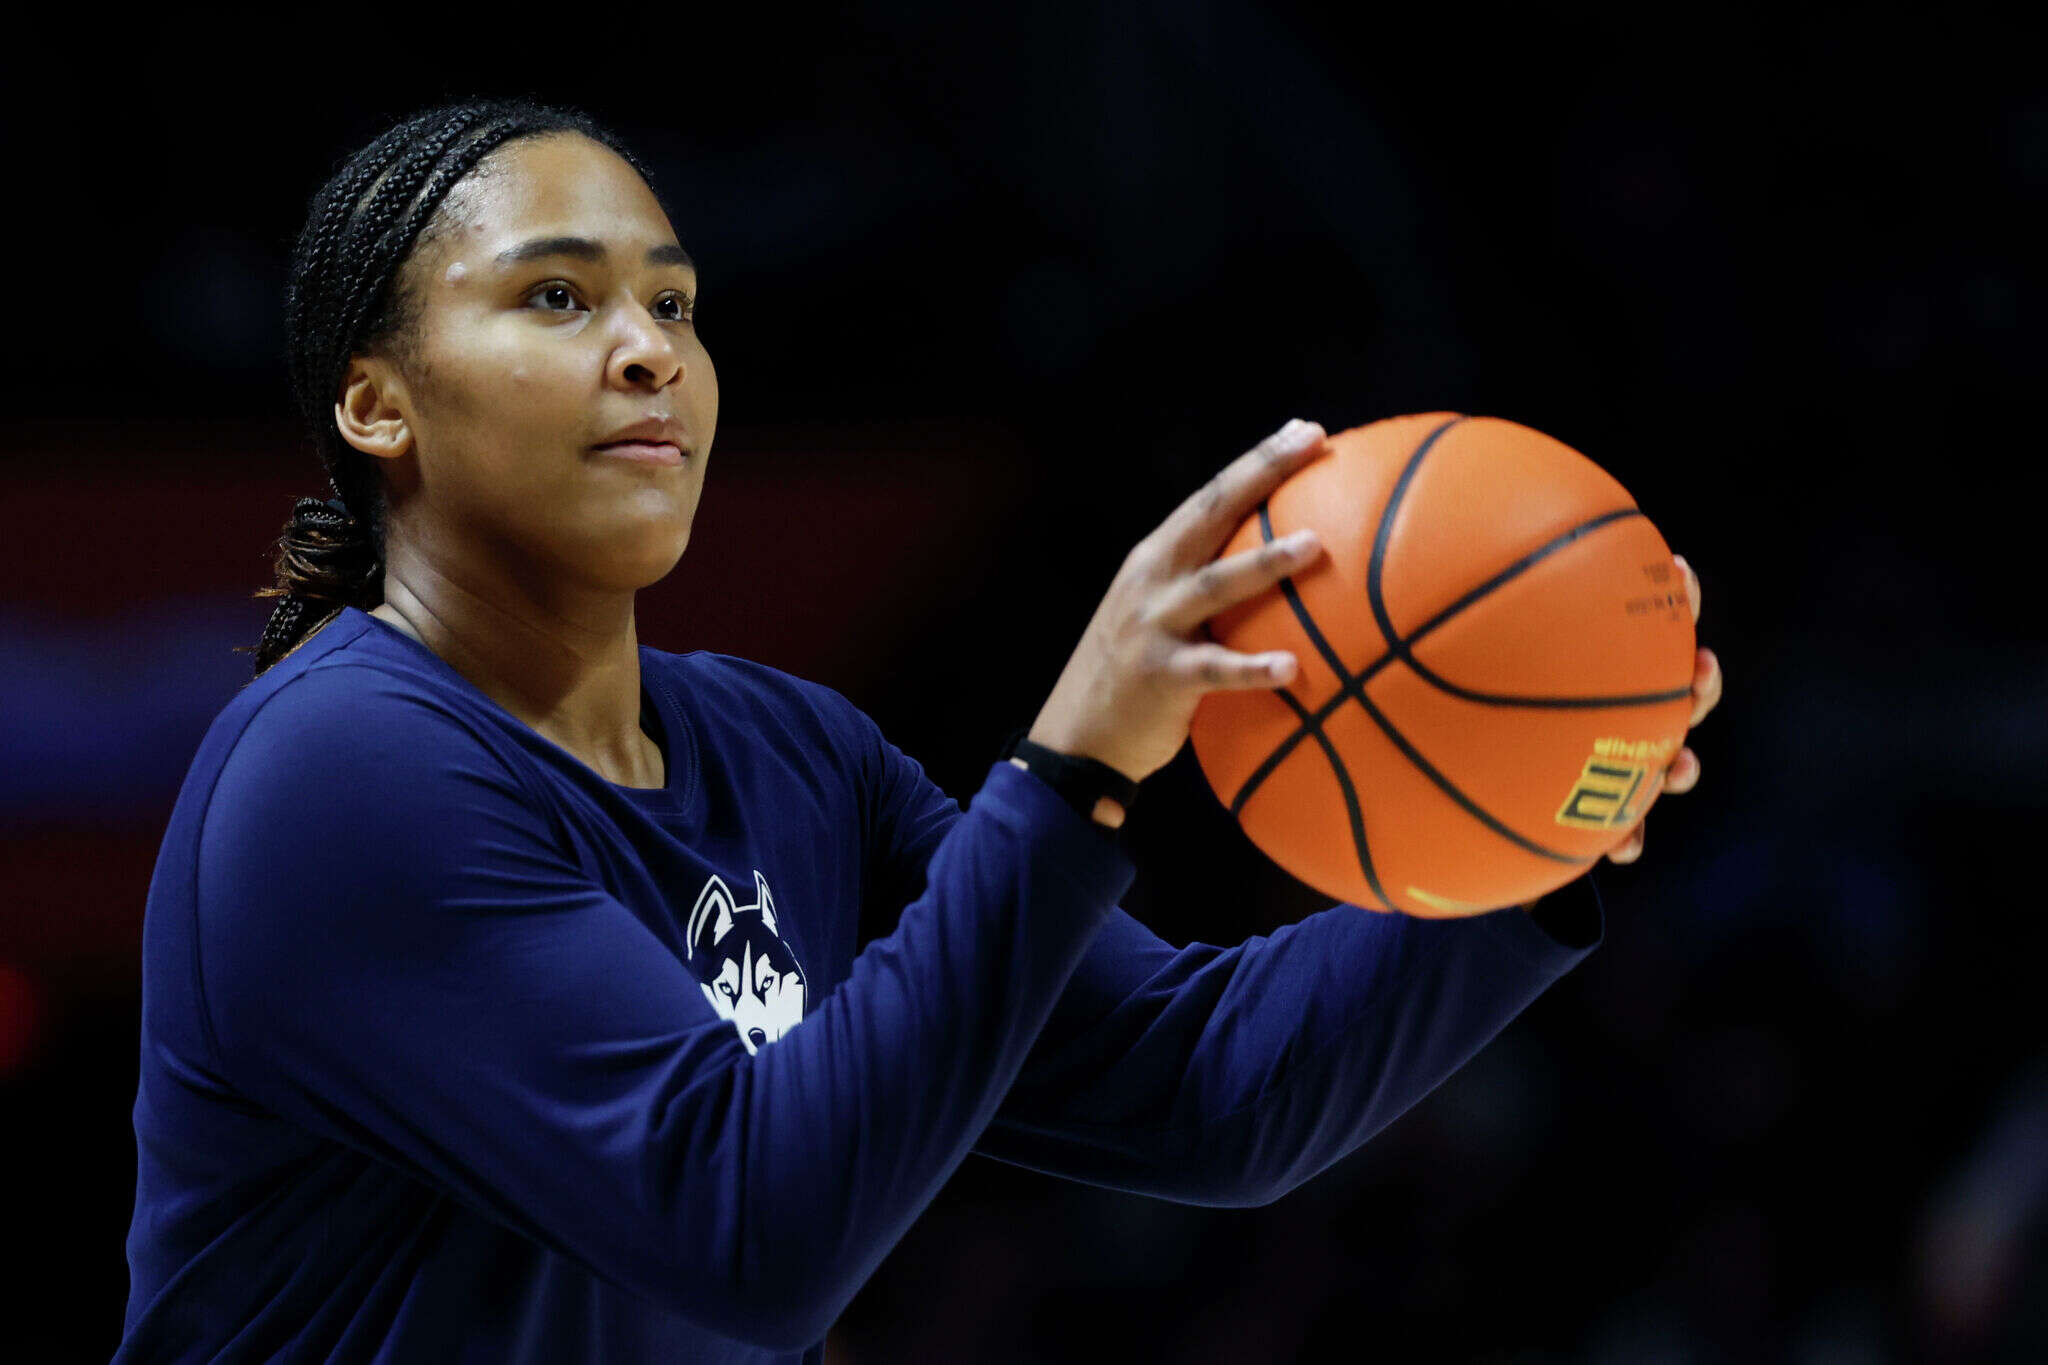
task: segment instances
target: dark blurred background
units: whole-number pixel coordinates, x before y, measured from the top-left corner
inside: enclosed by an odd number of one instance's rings
[[[8,51],[0,593],[0,1173],[15,1268],[0,1284],[0,1356],[104,1361],[126,1300],[143,902],[172,801],[203,731],[249,674],[274,542],[296,496],[327,491],[286,392],[280,290],[306,201],[337,162],[395,118],[443,98],[522,93],[587,106],[639,149],[702,276],[699,328],[721,371],[723,421],[689,553],[640,603],[644,643],[744,654],[840,688],[964,803],[1008,730],[1034,716],[1128,547],[1225,461],[1294,414],[1341,426],[1437,407],[1505,416],[1552,432],[1614,472],[1704,580],[1701,640],[1722,655],[1727,700],[1694,737],[1703,783],[1656,808],[1640,863],[1598,870],[1611,915],[1605,945],[1444,1086],[1353,1156],[1265,1209],[1199,1210],[969,1160],[834,1329],[832,1361],[1637,1361],[2048,1360],[2048,1090],[2039,971],[2048,942],[2031,867],[2048,768],[2036,502],[2048,99],[2035,55],[1998,27],[1780,12],[1767,23],[1699,9],[1621,20],[1164,0],[1134,5],[878,6],[822,17],[766,7],[474,16],[435,33],[390,10],[323,16],[319,34],[264,43],[226,19],[24,36]],[[1237,942],[1327,905],[1252,849],[1182,751],[1133,816],[1140,875],[1125,906],[1171,941]]]

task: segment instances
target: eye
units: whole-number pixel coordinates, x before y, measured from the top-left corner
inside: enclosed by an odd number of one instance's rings
[[[692,321],[694,316],[694,297],[677,291],[669,291],[658,298],[655,303],[655,313],[658,319],[665,321]],[[661,310],[665,308],[673,308],[673,312],[665,315]]]
[[[576,302],[576,296],[572,287],[561,281],[550,281],[530,292],[526,302],[531,303],[537,300],[564,301],[572,304]],[[566,309],[548,306],[541,311],[569,311]]]

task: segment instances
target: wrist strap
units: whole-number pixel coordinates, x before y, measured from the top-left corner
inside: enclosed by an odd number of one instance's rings
[[[1085,818],[1092,820],[1098,799],[1106,796],[1120,804],[1128,818],[1136,799],[1140,785],[1108,765],[1091,758],[1060,753],[1026,739],[1028,726],[1013,731],[1006,740],[998,761],[1006,761],[1013,757],[1022,759],[1033,774],[1048,785]]]

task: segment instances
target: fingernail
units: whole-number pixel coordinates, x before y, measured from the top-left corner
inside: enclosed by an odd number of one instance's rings
[[[1317,544],[1319,538],[1317,532],[1312,528],[1303,528],[1284,537],[1283,541],[1289,551],[1300,552],[1311,548]]]
[[[1278,434],[1278,443],[1281,450],[1291,452],[1306,448],[1320,439],[1322,434],[1316,424],[1296,418],[1290,420]]]
[[[1682,569],[1689,567],[1688,563],[1682,555],[1673,554],[1673,561]]]

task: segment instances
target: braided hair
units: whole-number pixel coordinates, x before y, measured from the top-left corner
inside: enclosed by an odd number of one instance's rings
[[[422,301],[404,271],[417,245],[445,229],[436,212],[450,191],[494,149],[520,139],[558,132],[578,132],[618,153],[652,186],[653,174],[611,133],[579,110],[547,106],[522,98],[463,102],[425,110],[387,129],[348,159],[315,194],[294,251],[285,298],[292,391],[329,478],[333,497],[298,499],[277,543],[275,586],[255,591],[257,597],[280,598],[257,645],[235,650],[254,653],[258,676],[349,605],[367,609],[381,603],[387,506],[376,461],[341,438],[332,411],[351,357],[383,348],[404,369],[415,359]]]

